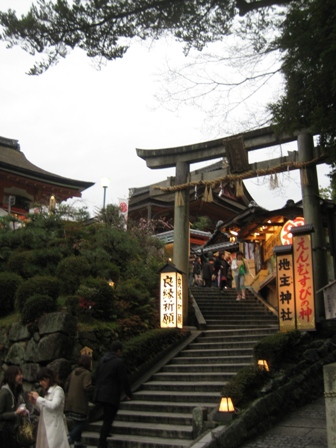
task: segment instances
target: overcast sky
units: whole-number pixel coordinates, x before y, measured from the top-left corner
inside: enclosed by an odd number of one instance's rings
[[[102,206],[103,198],[101,178],[107,177],[111,180],[107,192],[107,203],[118,204],[118,198],[127,198],[129,188],[139,187],[160,181],[174,174],[174,169],[154,170],[147,168],[145,162],[136,156],[136,148],[153,149],[185,145],[227,136],[231,132],[221,133],[220,129],[204,125],[207,117],[203,111],[195,108],[184,106],[173,112],[160,105],[155,97],[162,87],[160,83],[167,59],[181,65],[185,60],[180,45],[165,41],[150,45],[133,44],[123,59],[111,62],[98,71],[82,51],[74,51],[57,65],[38,77],[32,77],[25,74],[34,62],[34,58],[18,48],[9,50],[0,42],[1,69],[0,74],[1,103],[0,112],[0,136],[19,140],[22,151],[29,161],[43,169],[68,178],[95,182],[94,186],[83,193],[83,203],[91,212]],[[273,190],[269,189],[269,179],[261,179],[246,182],[247,187],[258,204],[271,210],[284,205],[287,199],[300,200],[301,196],[298,172],[279,175],[280,189]],[[0,7],[2,11],[10,8],[22,11],[30,2],[26,0],[1,0]],[[326,187],[330,184],[327,175],[328,169],[323,165],[319,170],[319,185]],[[267,150],[262,156],[274,157],[286,152],[286,147]],[[232,134],[236,133],[238,118],[233,116]],[[252,161],[262,157],[254,155]]]

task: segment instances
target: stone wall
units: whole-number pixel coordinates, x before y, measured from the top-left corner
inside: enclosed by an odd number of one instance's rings
[[[18,322],[11,324],[9,328],[0,328],[0,382],[2,382],[4,370],[10,365],[17,365],[21,367],[23,373],[25,389],[29,390],[36,381],[36,374],[39,368],[46,366],[50,367],[58,373],[62,384],[79,358],[81,349],[86,346],[90,347],[93,351],[93,360],[97,359],[108,350],[114,334],[107,330],[97,330],[97,332],[77,332],[77,318],[66,312],[55,312],[43,316],[33,325],[25,326]]]

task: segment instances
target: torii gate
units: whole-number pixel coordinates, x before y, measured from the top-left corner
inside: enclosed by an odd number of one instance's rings
[[[221,183],[236,181],[289,170],[300,169],[300,173],[304,218],[306,223],[313,225],[312,246],[314,252],[313,265],[315,291],[321,290],[328,282],[325,249],[325,241],[320,212],[318,182],[316,165],[323,162],[326,157],[322,154],[318,154],[313,141],[313,136],[307,131],[298,132],[296,136],[292,135],[276,135],[272,127],[266,127],[254,131],[201,143],[179,147],[152,150],[136,149],[138,156],[145,160],[148,167],[154,169],[176,167],[175,186],[160,189],[166,191],[175,192],[174,213],[174,242],[173,261],[177,268],[187,274],[189,259],[189,203],[190,189],[199,184],[206,185],[206,191],[216,185]],[[252,164],[248,164],[248,151],[265,148],[293,141],[297,141],[298,152],[294,151],[287,156],[275,159],[267,160]],[[223,169],[191,176],[189,168],[191,163],[212,160],[220,157],[227,158],[229,163]],[[323,294],[315,293],[316,322],[325,317]],[[187,324],[188,308],[188,293],[187,275],[185,275],[183,286],[183,324]]]

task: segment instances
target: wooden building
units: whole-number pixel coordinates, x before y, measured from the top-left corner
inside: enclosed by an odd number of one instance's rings
[[[210,222],[209,228],[204,230],[213,232],[219,221],[225,221],[235,217],[239,213],[246,209],[248,205],[253,199],[243,184],[243,193],[239,198],[236,194],[236,186],[233,184],[227,184],[222,187],[218,185],[213,188],[211,192],[211,197],[206,197],[206,189],[204,185],[200,185],[190,191],[189,219],[191,226],[200,216],[205,216],[209,218]],[[128,218],[135,221],[142,218],[150,220],[163,219],[173,225],[174,209],[174,192],[166,192],[165,188],[175,186],[175,177],[169,177],[164,181],[154,184],[138,188],[133,188],[129,190],[129,209]],[[191,172],[191,176],[200,176],[210,172],[215,172],[222,169],[223,160],[203,168]]]
[[[93,182],[88,182],[62,177],[44,170],[31,163],[20,150],[20,146],[17,140],[0,137],[0,215],[5,215],[10,212],[20,218],[24,217],[29,211],[33,207],[37,205],[48,206],[52,203],[59,203],[73,197],[81,197],[82,192],[93,185]]]

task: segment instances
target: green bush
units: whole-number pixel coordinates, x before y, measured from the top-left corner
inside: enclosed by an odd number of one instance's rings
[[[35,275],[38,273],[38,268],[34,265],[33,260],[33,251],[29,250],[24,251],[19,250],[12,252],[8,260],[8,270],[12,272],[16,273],[26,279]]]
[[[80,313],[84,314],[88,314],[93,317],[103,320],[110,320],[113,318],[114,308],[114,289],[110,287],[106,280],[102,279],[95,279],[89,276],[80,286],[76,293],[79,297],[80,305]]]
[[[65,304],[67,312],[75,316],[78,316],[80,311],[80,303],[79,296],[75,295],[70,295],[65,298]]]
[[[296,330],[295,331],[284,333],[276,333],[266,337],[259,341],[254,348],[254,356],[256,360],[261,359],[265,359],[271,369],[275,369],[282,365],[287,361],[290,361],[289,354],[293,353],[293,349],[300,341],[302,337],[302,333]]]
[[[148,330],[148,325],[138,316],[132,316],[132,315],[128,318],[118,320],[118,333],[120,341],[126,341],[133,337],[140,335]]]
[[[135,278],[125,280],[119,284],[116,289],[116,295],[118,299],[116,303],[117,314],[119,318],[123,318],[127,319],[130,315],[135,315],[140,317],[142,321],[149,325],[153,322],[152,317],[154,313],[156,317],[156,309],[154,303],[154,299],[151,297],[149,292],[142,280]]]
[[[38,266],[41,273],[41,269],[46,275],[53,275],[59,263],[63,257],[61,252],[59,248],[43,248],[45,249],[33,250],[33,263]]]
[[[0,289],[1,293],[0,300],[0,316],[4,316],[8,314],[14,310],[15,296],[17,289],[21,285],[23,281],[22,277],[17,274],[9,272],[0,272]]]
[[[262,388],[270,379],[270,375],[267,371],[260,369],[252,365],[243,368],[237,372],[237,373],[225,386],[222,391],[222,396],[231,397],[232,400],[235,406],[239,404],[242,407],[249,403],[258,397]]]
[[[49,296],[41,294],[36,294],[27,299],[26,303],[23,307],[21,314],[21,319],[23,324],[27,324],[31,323],[35,321],[45,314],[56,311],[57,306],[54,300]]]
[[[89,276],[90,274],[90,266],[88,261],[85,257],[81,256],[71,256],[62,260],[58,265],[56,271],[56,275],[61,281],[61,292],[64,294],[74,294],[80,286],[81,280]]]
[[[124,343],[123,358],[131,374],[136,373],[139,369],[139,367],[147,364],[159,354],[164,352],[164,350],[182,341],[190,332],[186,330],[174,329],[153,329],[139,336],[135,337]]]
[[[17,290],[15,300],[15,305],[18,311],[22,309],[27,299],[32,296],[36,294],[41,294],[46,295],[53,299],[55,302],[59,294],[60,288],[60,281],[56,277],[48,276],[36,276],[27,280],[21,284]]]
[[[8,261],[8,269],[13,272],[17,273],[26,279],[37,275],[52,275],[55,271],[58,264],[62,258],[62,254],[59,248],[45,248],[43,249],[20,251],[16,251],[11,254]]]

